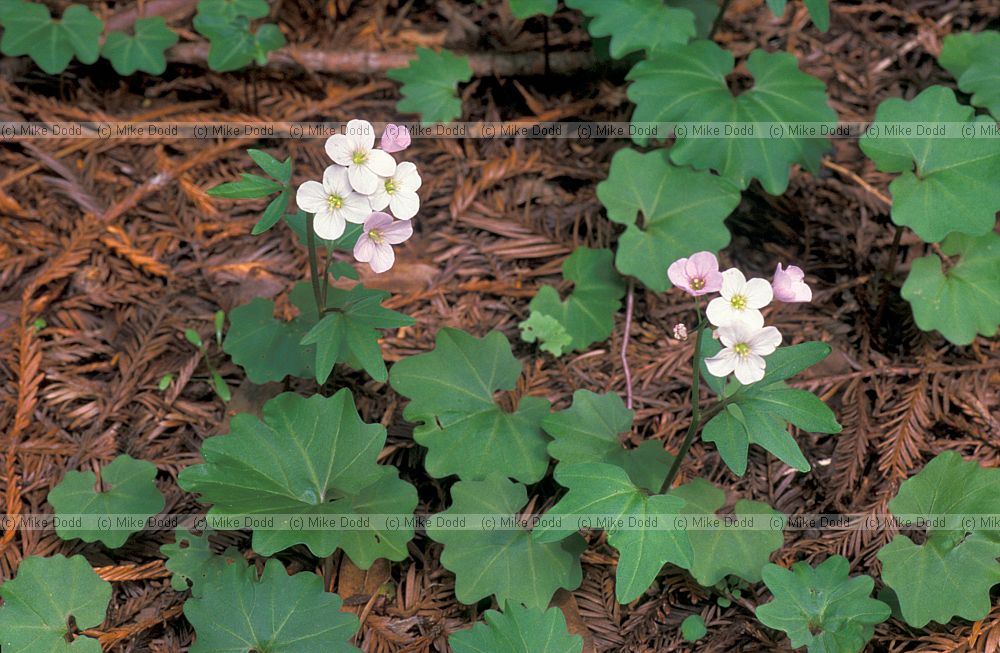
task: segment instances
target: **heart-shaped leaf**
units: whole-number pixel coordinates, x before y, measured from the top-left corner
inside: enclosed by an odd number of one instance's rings
[[[971,100],[973,105],[985,108],[996,118],[1000,119],[1000,31],[986,30],[978,33],[967,32],[947,35],[943,40],[938,62],[958,81],[959,88],[964,92],[972,95]]]
[[[435,349],[431,352],[407,358],[395,364],[390,372],[390,383],[395,390],[411,400],[404,410],[405,419],[422,423],[414,433],[414,439],[428,449],[425,467],[431,475],[438,478],[454,474],[465,480],[480,480],[495,474],[514,478],[525,483],[532,483],[541,479],[547,470],[546,437],[541,428],[541,421],[549,412],[549,401],[536,397],[522,397],[514,413],[505,412],[493,398],[497,391],[514,389],[521,372],[521,364],[513,355],[508,341],[500,332],[492,332],[483,338],[477,338],[463,331],[445,328],[438,331]]]
[[[94,472],[69,471],[58,485],[49,492],[48,500],[55,510],[57,516],[70,514],[104,516],[109,520],[108,526],[94,529],[68,526],[63,522],[56,525],[57,534],[64,539],[78,538],[86,542],[100,541],[111,549],[122,546],[131,534],[142,530],[145,521],[162,510],[165,504],[164,498],[154,483],[157,468],[152,463],[134,459],[127,455],[120,455],[101,470],[101,483],[106,489],[99,492],[94,488],[97,480]]]
[[[178,528],[175,532],[175,542],[160,546],[160,553],[168,558],[163,565],[172,572],[171,585],[174,590],[179,592],[191,589],[192,596],[201,596],[207,583],[212,582],[220,576],[226,567],[235,564],[245,567],[246,562],[236,547],[228,547],[223,554],[219,555],[212,552],[208,538],[212,531],[207,531],[199,536],[183,528]]]
[[[548,285],[543,286],[529,304],[532,315],[540,313],[556,319],[572,339],[572,350],[583,350],[593,343],[607,339],[614,328],[614,316],[620,308],[620,300],[625,292],[624,282],[614,269],[613,254],[610,250],[579,247],[564,262],[562,268],[564,279],[574,282],[574,289],[565,300],[561,300],[558,289]]]
[[[446,50],[436,53],[429,49],[417,47],[417,58],[410,61],[406,68],[392,69],[385,74],[388,78],[402,83],[401,93],[404,98],[397,103],[397,110],[404,113],[419,113],[424,122],[447,122],[462,116],[461,102],[457,95],[458,83],[466,83],[472,79],[472,70],[466,57],[459,57]]]
[[[71,619],[79,630],[97,627],[104,621],[112,592],[111,585],[98,576],[84,557],[55,555],[47,558],[32,556],[25,558],[19,566],[16,577],[0,585],[0,597],[4,602],[0,610],[0,648],[13,653],[101,653],[101,646],[97,639],[76,635],[67,640],[69,623]]]
[[[206,584],[203,594],[184,602],[184,615],[195,628],[196,638],[190,653],[246,653],[250,651],[266,653],[360,653],[359,649],[347,643],[360,627],[357,615],[341,611],[342,602],[339,596],[324,591],[321,577],[308,571],[289,576],[281,562],[272,558],[266,562],[262,575],[258,580],[256,567],[236,564],[228,566],[214,581]]]
[[[976,132],[984,127],[995,130],[995,123],[984,116],[977,119],[972,108],[958,103],[952,90],[942,86],[931,86],[909,101],[893,98],[882,101],[876,112],[875,121],[860,141],[860,147],[882,172],[901,173],[889,186],[893,201],[891,217],[896,224],[910,227],[924,240],[930,242],[942,241],[951,231],[971,235],[981,235],[993,230],[1000,205],[1000,186],[994,182],[1000,175],[1000,138],[960,138],[969,128]],[[966,123],[963,127],[949,134],[925,133],[930,128],[946,129],[947,125],[936,126],[932,123]]]
[[[525,486],[495,475],[482,481],[460,481],[451,487],[452,504],[449,509],[432,517],[427,527],[428,537],[444,545],[440,563],[456,575],[455,596],[463,603],[472,604],[493,594],[499,602],[521,603],[534,608],[545,608],[558,588],[572,590],[579,586],[582,579],[579,557],[587,545],[578,534],[557,542],[541,543],[533,539],[530,531],[513,523],[513,516],[521,510],[527,501]],[[467,523],[456,525],[470,515],[498,515],[511,516],[512,524],[499,523],[483,528]]]
[[[754,50],[745,65],[755,82],[752,88],[736,96],[729,89],[725,78],[733,71],[733,56],[711,41],[695,41],[687,45],[669,45],[635,66],[627,76],[632,82],[627,95],[637,105],[632,118],[633,123],[677,122],[694,123],[753,123],[753,135],[719,133],[706,126],[704,133],[676,133],[678,139],[670,151],[670,158],[675,164],[715,170],[742,188],[746,188],[752,179],[757,178],[767,192],[777,195],[784,192],[788,184],[790,165],[800,164],[815,174],[819,171],[822,154],[830,148],[828,139],[772,133],[769,123],[836,123],[837,115],[828,104],[823,83],[818,79],[800,71],[794,55]]]
[[[540,312],[532,312],[529,318],[517,324],[521,330],[521,337],[523,341],[530,343],[539,342],[539,350],[549,352],[554,356],[558,357],[571,347],[573,339],[562,324],[555,318]]]
[[[92,64],[98,59],[100,48],[99,39],[104,28],[103,22],[83,5],[73,4],[66,8],[59,20],[53,19],[47,6],[41,3],[25,2],[17,5],[16,10],[6,11],[3,17],[4,32],[0,45],[0,51],[9,56],[29,55],[40,68],[50,75],[64,72],[74,55],[83,63]]]
[[[643,154],[630,149],[621,149],[613,156],[608,179],[597,185],[597,196],[605,207],[610,220],[626,226],[626,230],[619,238],[615,264],[621,274],[634,276],[651,289],[661,293],[671,286],[666,271],[671,262],[701,250],[715,251],[727,246],[731,237],[723,222],[739,203],[740,193],[732,183],[713,174],[677,167],[670,163],[667,150],[661,150]]]
[[[151,16],[137,19],[134,25],[134,36],[118,31],[111,32],[107,37],[102,49],[103,56],[111,61],[113,67],[118,74],[125,76],[130,75],[139,70],[155,75],[161,75],[166,69],[165,51],[177,43],[179,39],[178,34],[168,28],[162,16]]]
[[[577,390],[573,395],[573,402],[571,408],[548,415],[542,422],[542,427],[554,439],[548,446],[548,453],[561,463],[570,464],[603,462],[618,466],[626,472],[633,483],[654,493],[660,490],[673,459],[663,448],[659,441],[649,440],[634,449],[624,449],[619,434],[631,431],[634,412],[627,409],[619,396],[612,393],[601,395],[585,390]]]
[[[807,562],[797,562],[789,570],[773,564],[765,565],[762,578],[775,599],[756,608],[756,615],[764,625],[781,630],[788,634],[793,648],[807,646],[811,653],[859,653],[874,634],[874,626],[886,620],[890,615],[890,606],[870,597],[874,584],[873,578],[865,575],[849,577],[849,561],[841,556],[832,556],[813,569]]]
[[[456,631],[449,636],[448,641],[454,653],[478,653],[491,652],[516,653],[582,653],[583,639],[577,635],[570,635],[567,629],[565,618],[558,608],[542,609],[525,607],[516,603],[507,603],[503,613],[493,610],[483,613],[484,623],[477,623],[472,628]]]
[[[1000,581],[1000,541],[994,529],[982,530],[978,517],[972,517],[972,522],[962,519],[963,530],[929,529],[926,544],[918,545],[905,535],[898,535],[878,552],[884,582],[896,592],[903,618],[912,626],[922,628],[931,620],[944,624],[956,616],[973,621],[984,618],[991,608],[990,589]],[[888,503],[894,515],[992,515],[1000,503],[1000,469],[982,467],[975,461],[964,461],[957,452],[947,451],[938,455],[917,474],[902,484],[896,497]]]
[[[947,256],[959,256],[958,261],[943,271],[941,259],[933,253],[912,262],[911,270],[901,290],[901,294],[911,305],[917,325],[925,331],[937,329],[953,344],[970,345],[978,333],[988,337],[995,335],[1000,321],[1000,235],[991,232],[978,237],[972,237],[956,234],[949,235],[941,245],[941,252]]]
[[[553,516],[574,517],[573,523],[583,519],[585,527],[607,530],[609,544],[619,551],[616,579],[616,597],[619,603],[628,603],[642,595],[649,587],[665,563],[672,562],[686,568],[691,565],[693,553],[686,532],[666,529],[684,505],[682,498],[673,494],[652,496],[632,482],[624,470],[616,466],[602,463],[573,464],[559,464],[555,471],[555,479],[569,491],[546,515]],[[568,530],[540,526],[533,534],[540,542],[553,542],[567,536]],[[596,515],[605,515],[605,519],[596,519]]]
[[[734,519],[749,518],[755,522],[766,518],[774,530],[755,528],[740,529],[737,523],[730,527],[712,528],[696,522],[695,516],[713,516],[725,503],[725,493],[707,481],[699,478],[671,490],[668,495],[682,499],[684,503],[680,513],[688,516],[686,535],[689,540],[692,553],[690,564],[677,563],[689,570],[694,578],[703,586],[710,587],[731,574],[750,582],[758,582],[761,578],[761,569],[767,563],[772,552],[780,548],[783,543],[784,516],[765,503],[740,499],[734,507]]]
[[[592,19],[588,26],[589,33],[596,37],[610,37],[610,53],[615,58],[621,58],[632,52],[638,51],[655,52],[667,44],[684,43],[695,36],[695,15],[686,9],[666,5],[660,0],[618,0],[612,3],[605,0],[566,0],[566,6],[580,11]]]
[[[407,557],[406,543],[412,538],[413,528],[389,530],[377,524],[368,529],[361,521],[365,515],[411,513],[418,502],[415,488],[399,478],[396,468],[376,464],[386,438],[384,426],[362,422],[349,391],[344,388],[328,399],[317,394],[307,399],[293,393],[283,393],[263,405],[263,422],[248,414],[238,414],[230,421],[231,434],[207,438],[200,449],[205,463],[184,469],[177,480],[184,490],[201,494],[201,502],[213,504],[207,516],[211,517],[277,515],[267,528],[253,530],[253,549],[267,556],[296,544],[305,544],[315,556],[327,556],[339,547],[362,569],[366,569],[378,558],[401,560]],[[356,530],[325,527],[330,521],[340,523],[345,518],[361,524]],[[302,521],[294,523],[297,514]]]

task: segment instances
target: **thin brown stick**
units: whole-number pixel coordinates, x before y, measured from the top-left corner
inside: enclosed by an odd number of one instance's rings
[[[846,168],[827,159],[823,159],[822,165],[841,174],[842,175],[849,178],[875,197],[888,206],[892,207],[892,200],[891,198],[875,188],[855,173]]]

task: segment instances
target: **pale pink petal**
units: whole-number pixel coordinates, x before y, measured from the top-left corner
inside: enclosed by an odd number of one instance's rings
[[[372,212],[364,222],[364,231],[379,230],[379,231],[392,224],[393,220],[392,216],[387,213],[381,212]]]
[[[746,341],[753,353],[765,356],[773,353],[782,340],[782,336],[776,327],[772,326],[767,326],[751,335]]]
[[[340,237],[345,231],[346,223],[343,216],[325,210],[316,214],[314,218],[314,232],[321,238],[329,240],[334,240]]]
[[[354,248],[353,253],[356,260],[367,263],[372,260],[375,250],[375,244],[368,236],[366,232],[363,232],[359,237]]]
[[[335,134],[327,139],[325,146],[325,150],[330,159],[336,163],[343,166],[347,166],[352,163],[353,149],[351,141],[346,135],[340,134]]]
[[[705,359],[706,366],[710,374],[717,377],[724,377],[733,372],[740,357],[732,350],[727,348],[720,351],[717,355]]]
[[[789,303],[812,301],[812,290],[804,281],[804,272],[796,266],[789,266],[785,271],[779,262],[776,268],[772,285],[774,296],[778,301]]]
[[[387,244],[379,244],[375,246],[374,254],[369,264],[374,272],[379,273],[385,272],[393,266],[395,258],[393,250],[391,246]]]
[[[812,292],[810,287],[804,283],[794,285],[791,299],[785,301],[789,303],[804,302],[810,302],[812,299]]]
[[[375,131],[371,123],[365,120],[355,119],[348,122],[347,128],[347,132],[353,146],[352,152],[362,150],[366,152],[373,148],[375,140]]]
[[[674,286],[686,291],[691,291],[688,283],[689,279],[686,270],[688,259],[682,258],[673,262],[668,268],[668,278]]]
[[[328,195],[334,195],[343,199],[353,192],[349,180],[348,169],[338,165],[328,166],[324,171],[323,180],[323,185],[326,190]]]
[[[298,187],[296,194],[296,203],[298,208],[308,213],[317,213],[324,211],[328,208],[327,193],[323,185],[319,182],[310,180],[305,182]]]
[[[746,298],[748,308],[753,309],[759,309],[765,307],[772,301],[773,295],[771,284],[764,279],[759,278],[755,278],[748,281],[744,287],[743,294]]]
[[[705,294],[718,292],[721,288],[723,283],[723,274],[716,270],[708,273],[704,278],[704,286],[702,289],[701,294]]]
[[[706,251],[702,251],[692,255],[688,260],[686,268],[689,277],[698,277],[703,279],[707,278],[710,273],[719,271],[719,267],[717,258],[712,252]]]
[[[746,283],[745,277],[741,271],[735,268],[730,268],[722,273],[723,280],[720,292],[723,297],[728,299],[734,295],[742,294],[743,288]]]
[[[735,364],[735,375],[738,381],[746,386],[762,379],[765,371],[765,363],[763,358],[755,354],[751,353],[746,356],[739,357]]]
[[[381,233],[386,242],[393,245],[402,243],[410,238],[413,233],[412,223],[405,221],[397,221],[381,229]]]
[[[345,219],[349,222],[362,225],[371,212],[368,200],[365,196],[352,192],[345,197],[341,212]]]
[[[419,210],[420,202],[417,194],[409,191],[398,191],[390,196],[390,207],[393,214],[400,220],[409,220],[415,216]]]
[[[404,126],[392,124],[388,124],[381,138],[380,145],[383,150],[392,153],[402,151],[411,145],[411,136],[408,129]]]
[[[414,163],[408,162],[403,162],[397,165],[394,175],[394,179],[399,187],[404,188],[409,191],[415,191],[419,189],[422,183],[421,178]]]
[[[372,194],[376,189],[380,182],[380,178],[365,166],[353,165],[347,169],[351,186],[353,190],[366,196]]]
[[[391,155],[384,151],[380,150],[371,150],[364,165],[374,174],[384,178],[392,177],[396,169],[396,161]]]

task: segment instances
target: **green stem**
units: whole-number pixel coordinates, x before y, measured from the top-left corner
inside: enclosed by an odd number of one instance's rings
[[[692,366],[692,378],[691,393],[692,415],[690,424],[680,449],[672,464],[667,476],[661,488],[660,494],[667,494],[680,470],[681,463],[687,454],[693,441],[703,422],[701,414],[699,396],[702,341],[706,326],[701,313],[700,304],[696,301],[696,308],[698,316],[698,322]],[[713,408],[713,414],[719,406]]]
[[[311,276],[311,280],[318,316],[322,317],[325,307],[322,290],[321,291],[314,228],[314,215],[306,213],[306,238]]]

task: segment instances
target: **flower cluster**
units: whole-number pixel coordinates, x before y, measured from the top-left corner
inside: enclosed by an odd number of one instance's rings
[[[404,126],[388,125],[380,140],[381,149],[375,148],[375,132],[371,122],[351,119],[344,134],[333,135],[326,142],[325,151],[333,162],[324,172],[322,182],[307,180],[297,189],[296,202],[300,209],[314,215],[314,231],[321,239],[334,240],[343,235],[347,222],[364,225],[354,249],[355,260],[368,263],[376,274],[390,269],[395,261],[392,245],[404,242],[414,233],[409,221],[419,210],[420,201],[416,191],[421,187],[421,179],[414,164],[406,161],[397,164],[392,154],[406,149],[411,141],[409,132]]]
[[[750,384],[763,379],[766,365],[764,357],[774,352],[783,337],[774,326],[765,326],[761,310],[775,299],[782,302],[803,302],[812,300],[811,290],[804,280],[804,272],[794,265],[783,268],[779,262],[771,283],[758,277],[748,280],[740,270],[733,268],[720,272],[718,260],[713,253],[705,251],[677,260],[668,268],[668,277],[674,285],[693,296],[718,292],[720,296],[710,300],[706,312],[707,319],[716,329],[714,336],[721,341],[723,348],[717,355],[705,359],[706,368],[713,376],[722,377],[734,373],[739,383]]]

